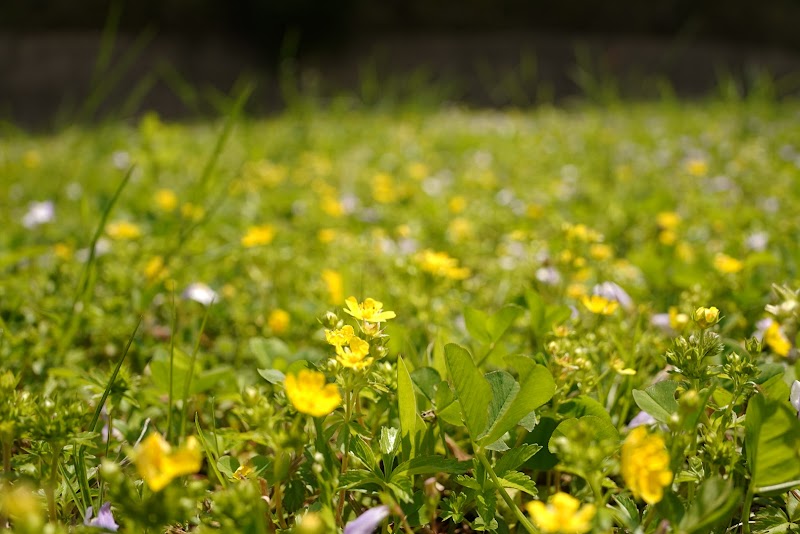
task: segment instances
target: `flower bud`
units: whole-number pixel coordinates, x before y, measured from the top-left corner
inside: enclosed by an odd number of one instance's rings
[[[698,307],[694,313],[693,318],[697,325],[702,329],[706,329],[716,324],[719,320],[719,310],[715,307],[705,308],[707,307]]]

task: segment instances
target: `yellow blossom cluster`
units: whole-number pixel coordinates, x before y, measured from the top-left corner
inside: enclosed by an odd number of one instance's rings
[[[443,252],[438,252],[428,249],[426,249],[417,254],[415,259],[422,270],[435,276],[439,276],[453,280],[462,280],[468,278],[471,273],[468,267],[458,267],[458,260]]]
[[[159,433],[152,433],[133,451],[133,458],[139,473],[152,491],[158,492],[165,487],[176,477],[198,472],[202,464],[202,456],[199,444],[195,438],[190,436],[180,448],[174,451],[168,442]]]
[[[527,508],[528,512],[541,531],[547,534],[582,534],[591,530],[592,520],[596,513],[596,507],[592,504],[581,505],[580,501],[566,493],[558,492],[550,497],[547,504],[537,500],[528,503]]]
[[[286,376],[284,384],[288,399],[298,412],[318,417],[327,416],[341,404],[341,396],[335,384],[327,384],[323,373],[304,369],[295,375],[291,374]]]
[[[669,467],[670,459],[663,439],[658,435],[649,433],[646,427],[640,426],[634,428],[623,443],[621,454],[621,469],[623,478],[628,488],[630,488],[635,497],[640,498],[649,504],[656,504],[662,500],[664,493],[664,487],[669,485],[672,480],[672,473]]]

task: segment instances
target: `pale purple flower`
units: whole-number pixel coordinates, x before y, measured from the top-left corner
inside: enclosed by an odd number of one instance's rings
[[[628,429],[632,429],[638,427],[638,426],[649,425],[656,423],[656,421],[651,415],[644,411],[640,411],[630,422],[627,426]]]
[[[90,505],[86,511],[86,515],[84,521],[84,525],[92,527],[101,528],[106,530],[116,532],[120,526],[115,521],[111,509],[111,502],[105,502],[101,507],[96,518],[92,518],[93,514],[93,509]]]
[[[795,410],[798,412],[798,418],[800,418],[800,381],[796,380],[792,383],[790,394],[790,401]]]
[[[542,267],[538,269],[535,274],[536,279],[543,284],[552,286],[557,285],[561,282],[561,276],[558,270],[551,266],[549,267]]]
[[[756,329],[751,336],[757,338],[758,340],[763,342],[764,335],[766,331],[772,324],[774,322],[772,318],[768,317],[759,320],[756,324]]]
[[[757,252],[761,252],[765,250],[768,244],[769,240],[769,234],[762,231],[751,233],[745,240],[745,246],[750,250]]]
[[[601,296],[608,300],[617,301],[625,310],[632,310],[634,306],[633,301],[626,291],[617,284],[613,282],[608,281],[594,286],[593,290],[593,294]]]
[[[55,219],[54,204],[52,201],[47,200],[42,202],[33,202],[28,205],[28,210],[22,219],[23,226],[30,229],[40,225],[51,222]]]
[[[650,321],[651,325],[655,326],[667,334],[675,334],[674,330],[671,325],[670,317],[669,313],[659,313],[652,316]]]
[[[389,507],[385,505],[383,505],[369,509],[353,521],[348,522],[344,529],[344,534],[372,534],[389,514]]]
[[[189,285],[182,294],[183,298],[197,302],[205,306],[209,306],[218,299],[217,293],[207,285],[203,283],[197,282]]]

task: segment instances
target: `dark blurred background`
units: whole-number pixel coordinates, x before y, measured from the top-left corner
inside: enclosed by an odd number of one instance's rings
[[[0,0],[0,119],[33,127],[80,120],[135,116],[146,108],[174,118],[213,114],[224,110],[229,94],[248,80],[258,87],[248,106],[253,113],[270,113],[310,96],[322,101],[344,94],[367,105],[396,101],[457,102],[474,106],[523,106],[564,101],[577,97],[599,100],[621,98],[697,97],[716,92],[796,94],[800,83],[800,0],[708,0],[618,1],[564,0],[555,1],[489,0],[343,0],[136,0]]]

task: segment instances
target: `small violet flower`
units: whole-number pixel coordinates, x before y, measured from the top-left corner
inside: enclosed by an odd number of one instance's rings
[[[800,381],[796,380],[792,383],[790,394],[790,401],[795,410],[798,412],[798,418],[800,418]]]
[[[382,505],[368,510],[354,520],[347,523],[344,530],[344,534],[372,534],[389,514],[389,506]]]
[[[115,521],[111,509],[111,502],[105,502],[101,507],[98,513],[97,517],[93,518],[93,509],[90,505],[86,511],[86,515],[84,521],[84,525],[103,529],[114,532],[118,530],[119,526]]]
[[[634,307],[634,303],[632,299],[625,290],[616,283],[607,281],[594,286],[592,294],[601,296],[606,299],[611,301],[615,301],[626,310],[632,310]]]

